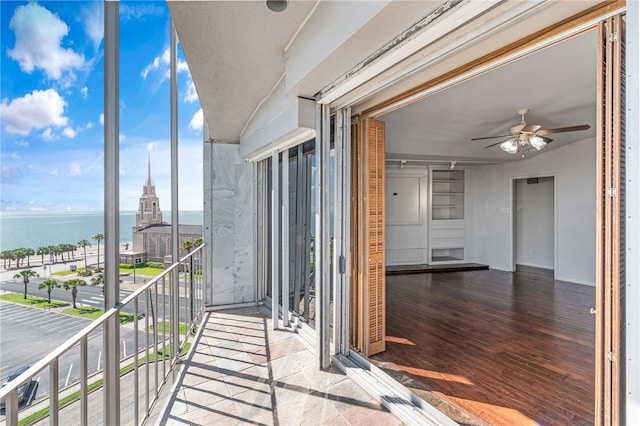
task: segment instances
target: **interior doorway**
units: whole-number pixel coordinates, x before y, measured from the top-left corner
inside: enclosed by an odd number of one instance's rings
[[[513,247],[514,271],[519,265],[550,270],[555,270],[555,180],[554,176],[545,176],[543,177],[532,177],[513,180],[513,232],[514,242]]]
[[[618,250],[620,224],[613,220],[621,218],[615,188],[619,183],[622,194],[624,181],[620,179],[620,148],[624,142],[607,135],[602,141],[603,117],[612,121],[613,136],[620,136],[621,111],[602,112],[601,105],[616,104],[620,83],[606,85],[610,92],[598,95],[598,67],[604,63],[597,51],[605,45],[604,31],[593,28],[507,64],[397,109],[364,110],[362,114],[385,122],[386,162],[394,160],[397,167],[441,168],[464,171],[464,191],[449,191],[464,194],[464,204],[431,202],[429,209],[464,206],[465,214],[456,238],[464,245],[461,260],[489,263],[496,272],[491,279],[498,284],[495,298],[484,298],[487,286],[480,279],[475,290],[464,276],[445,282],[437,277],[406,283],[407,297],[398,307],[400,313],[416,313],[415,319],[401,321],[409,334],[394,334],[394,313],[385,309],[389,333],[385,333],[386,352],[375,356],[383,362],[395,362],[384,358],[396,347],[402,361],[413,350],[421,365],[399,365],[399,369],[414,376],[459,387],[438,390],[459,405],[472,401],[480,413],[496,407],[524,415],[520,420],[535,422],[541,411],[505,405],[503,401],[486,402],[512,375],[485,389],[473,380],[476,369],[485,364],[478,358],[471,359],[468,369],[461,368],[454,357],[447,356],[440,365],[433,364],[433,358],[415,349],[430,331],[430,347],[449,356],[448,345],[456,334],[451,323],[463,319],[460,330],[480,329],[479,320],[488,319],[488,331],[522,313],[540,313],[548,306],[555,306],[554,312],[567,311],[567,304],[549,305],[565,291],[553,277],[511,274],[516,263],[531,263],[537,268],[562,270],[562,281],[571,282],[565,293],[584,290],[586,302],[575,307],[576,319],[564,332],[569,347],[577,342],[571,328],[585,327],[578,352],[585,356],[568,364],[565,356],[541,366],[539,370],[519,374],[521,389],[529,389],[531,379],[577,368],[575,377],[581,400],[573,408],[566,405],[567,390],[557,389],[556,412],[548,414],[552,419],[558,412],[577,413],[587,423],[600,420],[602,400],[616,413],[617,395],[607,395],[606,387],[619,391],[619,371],[602,364],[604,343],[614,348],[613,354],[620,350],[621,302],[625,290],[600,296],[599,291],[620,283],[618,272],[603,278],[596,268],[606,257],[602,253],[612,251],[611,264],[621,261]],[[532,349],[552,349],[556,323],[541,313],[537,329],[508,340],[502,355],[514,355],[520,340],[532,335],[549,333],[547,342],[532,342]],[[551,190],[535,195],[542,205],[531,208],[520,196],[530,197],[523,192],[516,197],[514,176],[542,176],[535,185],[550,185]],[[519,205],[534,212],[541,207],[545,232],[540,241],[514,237],[514,233],[534,232],[535,226],[513,216]],[[587,135],[560,130],[548,147],[519,145],[524,130],[535,136],[538,129],[592,129]],[[453,304],[467,295],[483,300],[478,314],[465,317],[469,307]],[[540,280],[547,280],[548,295],[537,301],[523,291]],[[386,280],[386,308],[396,302],[403,283]],[[611,205],[609,233],[603,233],[601,246],[596,248],[604,204]],[[485,344],[483,333],[477,338],[462,338],[460,358],[469,358],[469,346]],[[521,114],[523,98],[505,95],[519,92],[522,80],[527,80],[527,119]],[[523,353],[514,356],[513,368],[547,358],[542,354],[537,358]],[[434,321],[428,306],[448,308],[440,322]],[[597,325],[610,316],[610,321],[596,329],[588,308],[594,298]],[[610,155],[611,169],[604,184],[601,168]],[[435,289],[451,291],[431,298],[424,293]],[[572,232],[572,237],[559,244],[558,232]],[[366,284],[355,300],[368,300]],[[508,117],[516,111],[523,116],[520,124]],[[572,194],[583,197],[576,204],[567,203]],[[431,238],[421,249],[431,250],[435,246]],[[496,306],[497,295],[504,296],[504,306]],[[470,143],[474,140],[504,138],[484,143]],[[485,393],[470,396],[463,392],[480,390]],[[543,65],[550,63],[559,64],[552,71]],[[540,407],[549,408],[548,400],[540,400]],[[431,177],[430,186],[442,179]],[[624,75],[613,67],[613,76]],[[525,318],[521,324],[529,325],[534,322]],[[605,343],[603,335],[615,337]],[[497,347],[489,345],[488,354]],[[590,253],[578,256],[586,248]],[[370,230],[365,226],[361,236]],[[460,374],[450,374],[458,368]]]

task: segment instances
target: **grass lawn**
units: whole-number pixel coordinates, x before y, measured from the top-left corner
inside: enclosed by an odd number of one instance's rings
[[[170,334],[170,323],[167,321],[163,322],[159,322],[158,325],[157,330],[158,328],[158,333],[162,333],[163,331],[168,334],[169,332]],[[179,323],[179,333],[182,335],[186,334],[187,330],[187,324],[183,323]],[[152,324],[149,328],[151,331],[153,328]]]
[[[69,269],[70,270],[65,270],[51,273],[51,275],[60,276],[66,276],[74,274],[78,274],[85,271],[87,269],[83,267],[78,267],[75,272],[73,272]]]
[[[164,273],[164,269],[160,268],[143,267],[141,268],[136,268],[135,271],[136,275],[154,276],[160,275],[163,271]],[[120,273],[125,273],[131,275],[133,275],[133,269],[120,269]]]
[[[25,300],[23,294],[13,293],[8,293],[0,296],[0,300],[31,306],[39,308],[54,308],[61,307],[69,305],[69,303],[61,301],[52,300],[52,302],[48,304],[48,299],[39,297],[28,296]]]
[[[94,320],[98,318],[103,314],[105,310],[92,307],[81,306],[76,309],[70,308],[63,310],[63,314],[64,313]],[[123,324],[133,322],[134,318],[134,315],[126,313],[120,313],[120,323]]]

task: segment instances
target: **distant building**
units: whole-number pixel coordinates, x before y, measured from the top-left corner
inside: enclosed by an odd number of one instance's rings
[[[132,248],[121,253],[121,263],[157,262],[171,263],[171,225],[163,221],[163,217],[155,187],[152,183],[151,176],[150,159],[148,165],[148,176],[142,192],[136,217],[136,223],[132,230]],[[180,224],[179,229],[179,247],[182,247],[183,242],[189,240],[195,240],[202,237],[202,225],[188,225]],[[180,256],[186,255],[185,251],[180,248]]]

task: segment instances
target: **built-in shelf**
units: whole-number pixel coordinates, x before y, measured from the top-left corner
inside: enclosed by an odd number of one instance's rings
[[[464,262],[464,248],[465,244],[464,231],[464,216],[465,174],[464,170],[431,169],[430,224],[430,263]]]

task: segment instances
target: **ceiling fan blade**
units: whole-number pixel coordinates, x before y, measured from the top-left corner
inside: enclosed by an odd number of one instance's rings
[[[532,124],[526,124],[520,131],[520,132],[529,133],[534,133],[538,131],[543,126]]]
[[[504,142],[505,141],[501,141],[496,143],[495,143],[485,147],[484,149],[487,149],[495,146],[500,144]]]
[[[583,124],[585,125],[580,125],[564,127],[551,129],[542,129],[535,132],[537,135],[542,136],[549,134],[556,133],[568,132],[577,131],[588,130],[591,126],[587,124]]]
[[[502,135],[498,136],[494,136],[486,137],[474,138],[470,139],[473,141],[478,140],[482,140],[498,138],[505,138],[513,136],[511,135]]]

